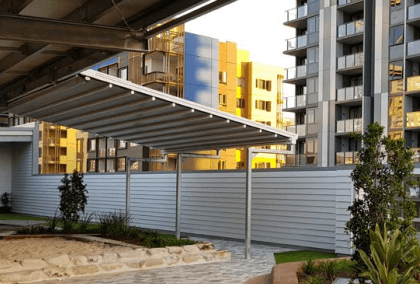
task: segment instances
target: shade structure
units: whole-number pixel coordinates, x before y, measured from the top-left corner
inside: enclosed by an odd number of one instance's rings
[[[261,145],[294,144],[297,138],[296,134],[284,131],[193,102],[144,87],[119,78],[91,70],[87,70],[56,85],[17,99],[8,105],[8,111],[15,114],[86,131],[91,133],[135,143],[152,148],[156,148],[168,153],[182,153],[201,150],[216,150],[230,148],[248,147]]]

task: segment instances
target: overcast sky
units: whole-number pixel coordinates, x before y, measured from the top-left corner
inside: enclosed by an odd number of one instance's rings
[[[293,58],[282,54],[286,46],[285,40],[294,37],[294,33],[293,29],[283,26],[286,15],[285,11],[295,7],[295,1],[285,0],[237,0],[237,1],[192,21],[186,24],[186,31],[219,39],[224,42],[227,41],[236,42],[239,48],[249,50],[252,61],[256,61],[267,64],[276,65],[285,68],[293,66]]]

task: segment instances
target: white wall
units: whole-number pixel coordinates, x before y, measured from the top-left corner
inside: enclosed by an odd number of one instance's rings
[[[350,254],[349,236],[344,233],[344,226],[350,215],[346,210],[350,204],[352,183],[350,177],[350,171],[254,171],[253,176],[252,213],[252,240],[264,242],[332,250],[344,254]],[[188,233],[240,239],[244,239],[245,213],[245,171],[207,172],[182,173],[181,232]],[[131,183],[131,210],[134,225],[142,227],[171,231],[175,231],[175,207],[176,173],[146,173],[132,174]],[[13,151],[13,212],[47,216],[53,216],[59,204],[59,192],[57,188],[60,184],[61,175],[32,175],[31,161],[32,157],[30,144],[15,145]],[[84,176],[89,193],[87,212],[98,213],[125,209],[125,174],[95,174]]]
[[[5,192],[11,192],[12,186],[12,151],[11,144],[9,143],[0,143],[0,195],[1,195]]]

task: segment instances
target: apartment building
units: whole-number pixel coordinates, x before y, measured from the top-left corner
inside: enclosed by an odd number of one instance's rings
[[[295,96],[286,98],[283,110],[295,114],[295,125],[287,127],[287,130],[297,133],[299,137],[295,150],[295,154],[287,157],[287,166],[307,166],[330,167],[357,164],[356,152],[361,148],[360,143],[348,137],[349,132],[362,132],[368,123],[377,121],[383,125],[390,136],[396,138],[404,137],[411,148],[419,148],[420,112],[419,96],[420,90],[419,64],[420,52],[420,0],[396,0],[374,1],[352,0],[321,1],[316,0],[298,0],[295,8],[287,11],[287,21],[283,24],[295,29],[296,37],[287,40],[287,49],[283,53],[295,57],[295,66],[287,69],[285,83],[294,84]]]

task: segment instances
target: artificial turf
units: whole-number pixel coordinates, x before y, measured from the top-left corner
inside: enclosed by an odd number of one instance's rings
[[[336,254],[317,251],[314,251],[303,250],[299,251],[292,251],[280,253],[276,253],[274,254],[275,258],[277,264],[282,263],[296,262],[301,261],[305,261],[319,259],[323,259],[336,258],[337,256]]]

